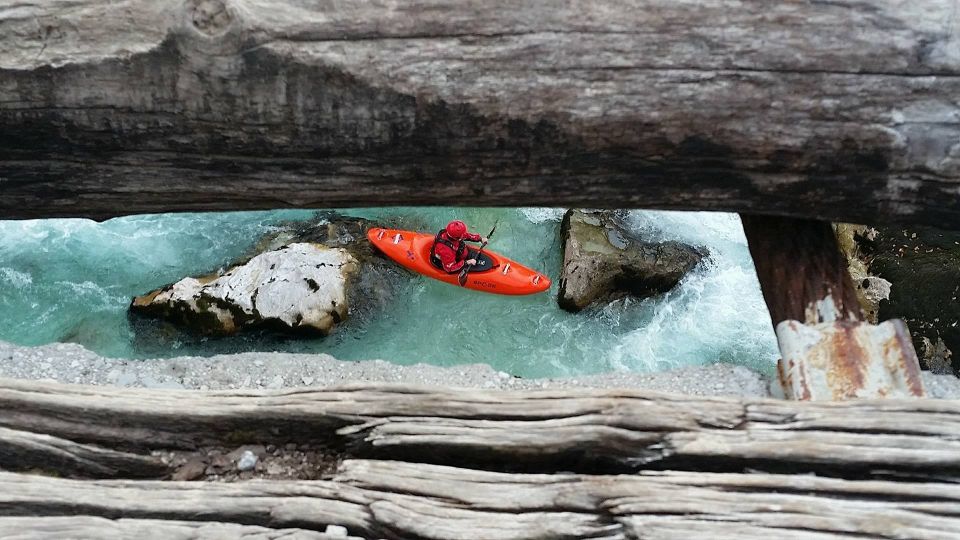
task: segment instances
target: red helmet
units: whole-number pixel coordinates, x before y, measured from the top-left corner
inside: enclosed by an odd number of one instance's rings
[[[467,227],[464,222],[458,220],[454,220],[449,223],[446,227],[446,232],[449,237],[455,240],[459,240],[463,238],[467,233]]]

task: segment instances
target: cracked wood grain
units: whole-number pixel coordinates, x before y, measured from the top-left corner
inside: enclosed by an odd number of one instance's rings
[[[167,466],[154,457],[116,451],[92,445],[78,443],[49,435],[5,428],[0,428],[0,467],[7,470],[42,470],[53,471],[61,475],[104,478],[121,477],[131,478],[142,477],[161,477],[169,473]]]
[[[212,392],[131,390],[0,379],[0,427],[52,437],[89,460],[109,466],[114,451],[129,461],[157,450],[185,450],[253,444],[282,446],[290,441],[322,445],[343,455],[527,472],[573,471],[590,472],[632,472],[651,469],[804,471],[853,478],[893,477],[956,480],[960,471],[960,403],[940,400],[891,400],[826,403],[786,403],[781,401],[686,397],[627,390],[515,392],[428,388],[397,385],[357,385],[326,389]],[[88,477],[137,476],[129,470],[123,475],[51,460],[44,466],[53,473]],[[0,451],[0,468],[9,469],[24,463]],[[155,477],[165,476],[168,471],[153,471]]]
[[[7,218],[81,216],[101,219],[126,213],[411,204],[602,206],[724,210],[864,222],[890,219],[960,226],[960,109],[952,98],[960,92],[957,6],[950,0],[914,4],[882,0],[818,3],[625,0],[592,2],[470,2],[463,0],[363,3],[250,0],[80,1],[21,2],[0,11],[0,216]]]
[[[65,538],[99,540],[125,540],[133,538],[140,540],[200,540],[214,538],[250,540],[363,540],[356,536],[341,536],[297,528],[280,528],[208,521],[197,521],[187,517],[183,520],[109,518],[81,515],[77,516],[46,516],[39,520],[36,516],[22,517],[0,517],[0,536],[22,540],[60,539]]]
[[[344,526],[350,535],[364,538],[501,539],[664,538],[702,536],[725,538],[943,538],[960,533],[960,490],[953,484],[842,480],[795,474],[725,474],[670,472],[633,475],[511,474],[423,464],[386,461],[350,460],[331,479],[319,481],[250,481],[234,484],[140,481],[77,481],[0,472],[0,533],[24,526],[37,538],[50,538],[66,526],[79,527],[103,517],[117,518],[116,528],[156,523],[160,532],[164,527],[214,532],[219,528],[260,534],[323,531],[330,525]],[[39,525],[26,525],[18,516],[46,516]]]

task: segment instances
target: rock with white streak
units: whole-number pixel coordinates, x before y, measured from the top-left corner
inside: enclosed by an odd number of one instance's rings
[[[227,335],[246,328],[267,326],[287,330],[305,330],[327,334],[348,315],[349,302],[347,292],[349,282],[359,271],[358,261],[347,250],[311,243],[296,243],[257,255],[244,264],[233,267],[221,275],[210,275],[197,278],[189,277],[134,299],[130,309],[135,312],[163,318],[186,326],[203,334]]]

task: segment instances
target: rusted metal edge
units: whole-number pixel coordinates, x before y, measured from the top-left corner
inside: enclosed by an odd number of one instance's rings
[[[919,363],[906,324],[898,318],[875,325],[860,321],[838,320],[816,324],[805,324],[795,320],[784,321],[777,325],[776,332],[782,357],[778,365],[779,377],[786,398],[801,400],[844,400],[861,398],[922,397],[926,396],[920,375]]]

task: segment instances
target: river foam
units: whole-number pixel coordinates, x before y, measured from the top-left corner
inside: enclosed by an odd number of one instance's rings
[[[130,297],[178,279],[218,269],[248,250],[262,234],[275,230],[283,221],[313,216],[308,210],[135,216],[96,223],[86,220],[0,221],[0,339],[28,345],[72,341],[106,356],[136,358],[189,354],[204,355],[252,350],[329,353],[344,360],[383,358],[404,364],[427,362],[439,365],[482,362],[513,374],[532,377],[564,376],[613,371],[647,372],[688,365],[730,362],[769,372],[776,357],[775,342],[737,215],[712,213],[630,212],[629,224],[646,239],[676,239],[709,249],[710,259],[669,294],[641,301],[621,300],[575,315],[556,308],[556,284],[550,294],[515,298],[478,294],[413,275],[401,288],[394,303],[383,312],[352,320],[330,339],[292,340],[271,336],[207,339],[184,335],[164,324],[130,322],[125,311]],[[408,208],[353,210],[345,213],[387,221],[413,222],[433,231],[451,218],[463,219],[483,235],[499,222],[490,248],[557,278],[560,267],[559,223],[564,210],[552,208],[494,209]]]

